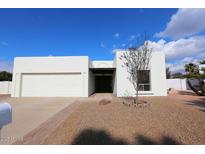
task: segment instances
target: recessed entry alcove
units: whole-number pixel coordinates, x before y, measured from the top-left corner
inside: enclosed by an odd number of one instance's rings
[[[92,93],[113,93],[115,78],[115,68],[104,69],[102,68],[93,68],[95,69],[90,69],[90,70],[92,73],[93,77],[91,83],[93,86],[93,88],[94,92]]]

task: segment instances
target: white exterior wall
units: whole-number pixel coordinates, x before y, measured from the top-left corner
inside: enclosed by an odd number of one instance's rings
[[[153,52],[152,55],[150,69],[151,90],[149,91],[141,91],[140,90],[139,95],[148,96],[166,96],[167,94],[166,76],[165,57],[164,53],[160,52]],[[123,52],[120,51],[116,52],[116,66],[117,86],[117,96],[133,96],[135,95],[135,91],[133,87],[133,86],[129,80],[129,74],[126,69],[126,67],[122,67],[123,63],[119,58],[122,54],[122,53]]]
[[[166,71],[165,56],[164,52],[153,52],[152,58],[151,61],[151,88],[154,95],[155,96],[167,96],[166,81]]]
[[[12,84],[12,82],[10,81],[0,81],[0,94],[11,94]]]
[[[115,68],[113,61],[92,61],[90,65],[90,68]]]
[[[73,73],[81,73],[83,85],[82,93],[82,97],[88,97],[89,94],[88,89],[88,78],[89,74],[88,69],[89,60],[87,56],[71,56],[67,57],[19,57],[15,58],[14,62],[13,81],[12,96],[15,97],[20,97],[21,93],[21,86],[22,74],[42,74],[40,73],[47,74],[45,73],[54,74],[61,74],[66,73],[64,74]]]

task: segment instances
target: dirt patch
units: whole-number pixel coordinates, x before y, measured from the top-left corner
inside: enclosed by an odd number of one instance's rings
[[[0,100],[2,100],[10,97],[10,95],[4,94],[0,94]]]
[[[99,101],[99,105],[106,105],[111,103],[111,100],[105,99],[103,99]]]
[[[99,100],[93,99],[88,99],[84,102],[68,117],[65,120],[51,135],[46,138],[42,144],[205,144],[205,113],[198,110],[190,106],[180,103],[169,97],[144,97],[140,99],[149,102],[149,107],[145,108],[131,108],[127,107],[118,101],[112,100],[111,104],[103,106],[99,105]]]

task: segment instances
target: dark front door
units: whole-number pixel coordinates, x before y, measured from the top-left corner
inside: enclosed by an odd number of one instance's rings
[[[112,76],[95,76],[95,92],[98,93],[112,93]]]

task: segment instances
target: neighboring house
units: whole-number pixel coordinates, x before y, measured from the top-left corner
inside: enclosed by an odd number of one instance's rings
[[[15,58],[14,64],[13,77],[13,85],[12,96],[15,97],[88,97],[94,93],[103,92],[112,93],[117,96],[134,96],[135,92],[133,87],[129,80],[129,75],[125,67],[122,67],[123,63],[119,58],[123,51],[118,51],[113,61],[90,61],[88,56],[79,56],[57,57],[19,57]],[[153,52],[151,60],[151,65],[149,70],[142,71],[140,72],[146,76],[141,82],[139,95],[156,96],[166,96],[167,94],[165,66],[165,58],[164,53],[160,52]]]

